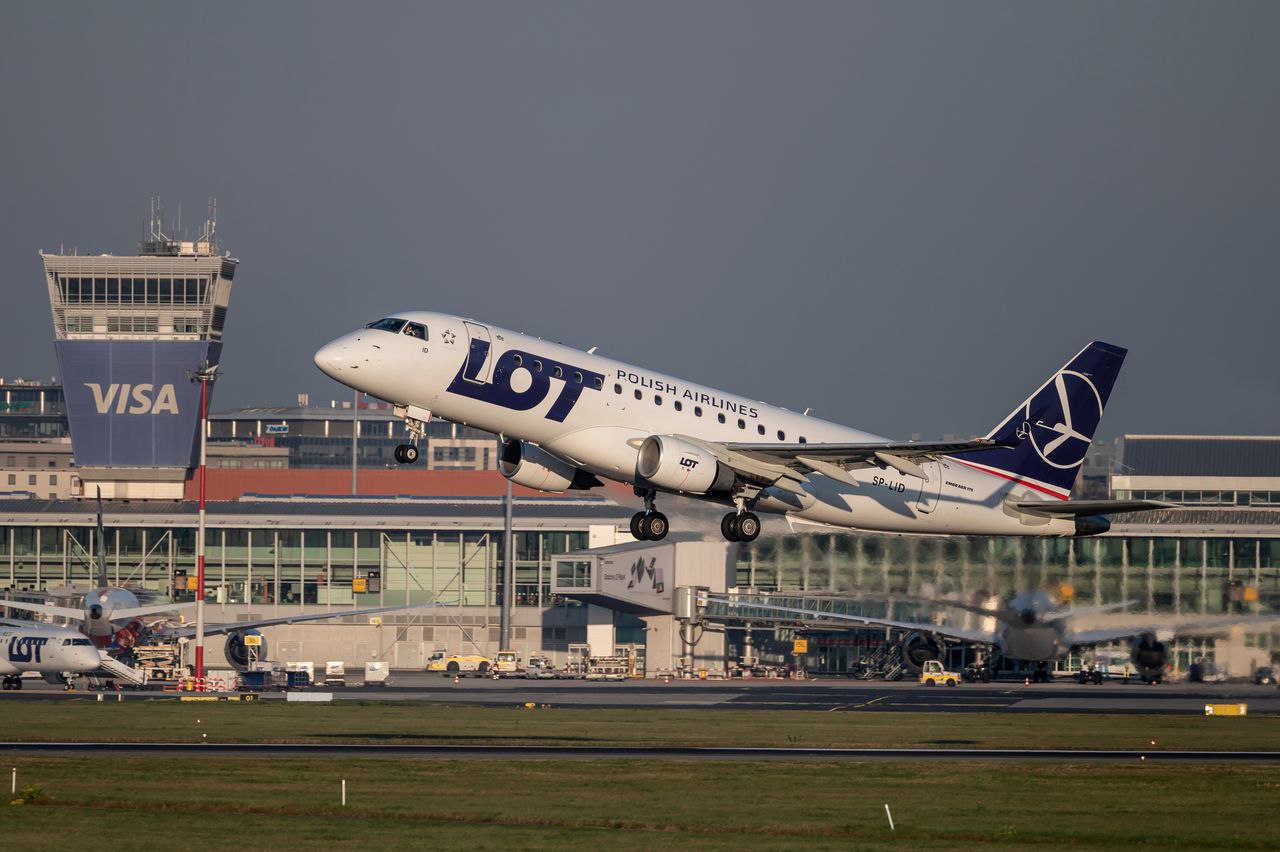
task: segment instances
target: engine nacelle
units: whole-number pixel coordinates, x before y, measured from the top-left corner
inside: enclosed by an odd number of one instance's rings
[[[512,439],[503,441],[499,456],[499,471],[513,483],[537,490],[555,493],[561,493],[567,490],[585,490],[602,485],[596,477],[546,452],[535,445]]]
[[[721,465],[709,451],[693,443],[675,436],[652,435],[644,440],[638,453],[637,466],[638,477],[665,491],[705,494],[731,491],[735,478],[733,471]]]
[[[239,671],[247,671],[253,662],[266,661],[268,657],[268,645],[266,637],[256,629],[241,631],[233,631],[227,634],[224,652],[228,662],[235,669]],[[258,645],[252,645],[246,642],[246,637],[257,637]]]
[[[1131,650],[1131,661],[1139,674],[1146,681],[1158,681],[1163,679],[1166,665],[1168,661],[1168,654],[1166,646],[1156,638],[1155,634],[1149,632],[1141,635],[1134,641]]]
[[[906,637],[901,644],[903,662],[917,674],[922,670],[925,662],[929,660],[940,659],[942,652],[942,646],[936,637],[925,633],[915,632]]]

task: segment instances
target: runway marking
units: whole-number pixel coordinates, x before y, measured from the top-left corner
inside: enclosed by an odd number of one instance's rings
[[[883,695],[876,698],[866,702],[860,704],[854,705],[854,709],[866,707],[891,697],[890,695]]]

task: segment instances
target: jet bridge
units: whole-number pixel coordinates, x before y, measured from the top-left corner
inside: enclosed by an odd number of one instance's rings
[[[636,542],[564,554],[553,559],[551,593],[581,601],[589,606],[587,640],[594,654],[613,654],[617,625],[632,616],[643,622],[647,674],[653,675],[662,670],[721,671],[725,668],[723,630],[707,630],[682,601],[692,600],[691,587],[723,595],[735,570],[736,546],[722,540],[706,541],[694,536],[671,536],[662,542]]]

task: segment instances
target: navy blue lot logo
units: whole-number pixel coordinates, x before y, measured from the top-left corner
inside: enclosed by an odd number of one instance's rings
[[[13,636],[10,641],[8,651],[8,657],[11,662],[26,663],[34,662],[38,664],[42,662],[41,655],[42,649],[49,641],[49,637],[33,637]]]
[[[487,341],[472,339],[467,359],[460,368],[447,390],[451,393],[496,405],[514,411],[528,411],[540,405],[551,392],[553,379],[563,382],[560,391],[544,418],[556,422],[563,422],[576,405],[584,389],[600,390],[604,378],[602,374],[514,348],[503,353],[494,366],[492,381],[486,382],[478,380],[491,344]]]
[[[1036,452],[1043,461],[1055,468],[1070,469],[1079,466],[1087,455],[1092,437],[1102,417],[1103,403],[1096,387],[1090,378],[1079,372],[1064,370],[1038,394],[1027,402],[1024,421],[1015,432],[1020,439],[1029,438]]]

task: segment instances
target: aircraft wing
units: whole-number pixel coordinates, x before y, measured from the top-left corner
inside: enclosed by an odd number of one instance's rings
[[[6,607],[48,615],[80,620],[84,619],[85,614],[83,609],[8,600],[0,600],[0,607]]]
[[[916,460],[933,458],[940,455],[974,452],[1002,448],[1006,444],[986,439],[967,441],[839,443],[772,443],[710,442],[682,435],[681,439],[701,446],[741,476],[766,486],[776,485],[793,491],[809,472],[816,472],[857,487],[858,481],[847,472],[851,469],[876,466],[893,468],[904,474],[928,481],[928,475]]]
[[[415,608],[441,606],[438,604],[417,604],[410,606],[401,606],[338,610],[327,612],[302,614],[250,621],[210,625],[206,625],[204,631],[205,635],[215,635],[264,627],[299,623],[343,617],[367,615]],[[164,634],[173,638],[188,638],[196,635],[196,626],[189,623],[180,627],[161,629]]]
[[[1178,504],[1163,501],[1142,499],[1144,500],[1075,500],[1053,501],[1018,501],[1010,504],[1019,511],[1030,514],[1056,518],[1097,515],[1108,515],[1159,509],[1178,508]]]
[[[168,603],[126,608],[114,610],[108,613],[109,618],[113,620],[160,614],[196,607],[197,603],[193,601],[182,603]]]
[[[1243,617],[1236,615],[1212,616],[1170,625],[1158,626],[1147,625],[1137,626],[1130,624],[1078,632],[1068,632],[1063,639],[1074,646],[1099,645],[1129,639],[1147,633],[1154,633],[1158,640],[1164,641],[1184,636],[1208,636],[1225,634],[1238,627],[1245,629],[1264,629],[1270,626],[1280,628],[1280,613],[1271,615]]]
[[[798,619],[831,620],[872,627],[883,627],[905,631],[919,631],[956,640],[991,645],[994,640],[993,635],[987,631],[921,622],[910,622],[793,607],[736,600],[712,595],[706,597],[707,602],[755,610],[763,610],[784,615],[794,615]]]

